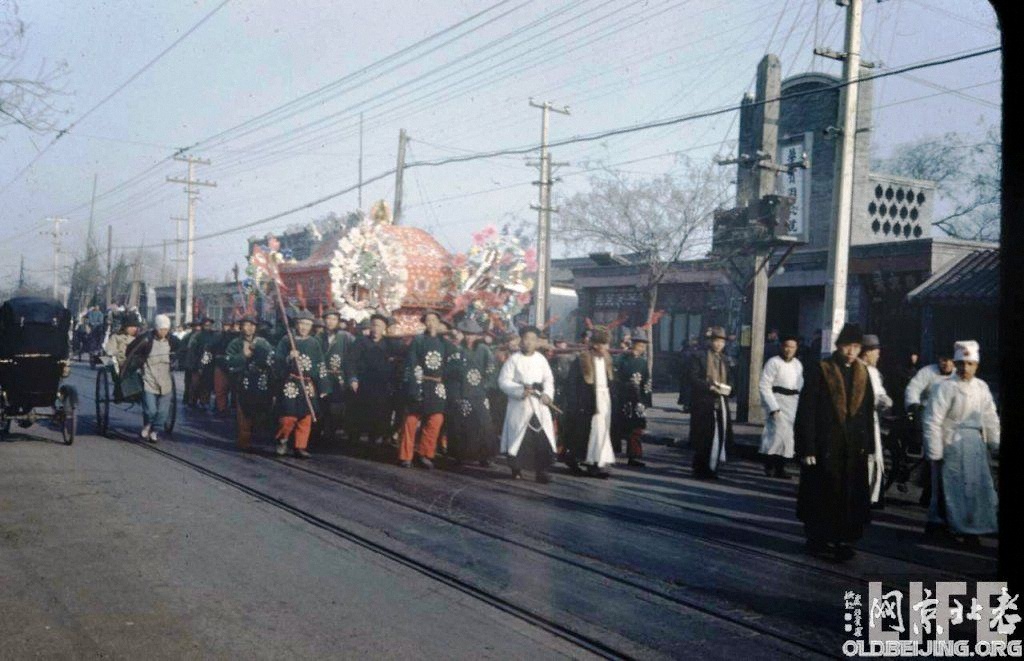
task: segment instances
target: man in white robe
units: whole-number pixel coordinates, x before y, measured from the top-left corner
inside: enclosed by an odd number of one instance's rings
[[[793,336],[786,336],[779,346],[779,355],[770,357],[763,368],[759,383],[760,398],[767,417],[761,439],[760,453],[764,456],[765,473],[770,477],[790,479],[785,470],[785,462],[794,456],[794,426],[800,391],[803,387],[803,364],[795,358],[799,341]]]
[[[520,351],[512,354],[504,364],[499,374],[498,387],[509,398],[501,438],[501,453],[508,455],[508,462],[514,478],[521,479],[520,455],[524,449],[532,457],[536,480],[541,483],[550,482],[549,469],[556,451],[556,443],[550,407],[555,394],[554,377],[548,361],[537,349],[540,343],[540,331],[535,327],[524,327],[520,333]]]
[[[914,428],[915,445],[919,446],[923,442],[922,413],[934,386],[954,375],[954,363],[948,349],[944,349],[938,354],[936,363],[924,367],[917,371],[905,388],[904,397],[904,407]],[[931,499],[931,473],[926,470],[921,475],[922,494],[919,501],[922,506],[927,506]],[[944,528],[941,520],[929,521],[926,531],[930,533],[940,533]]]
[[[993,397],[986,383],[974,376],[980,359],[980,348],[976,341],[959,341],[954,346],[956,376],[941,382],[932,390],[924,416],[924,439],[926,456],[931,461],[933,489],[929,511],[929,522],[943,521],[950,532],[969,544],[978,544],[978,535],[996,533],[998,529],[997,515],[998,499],[994,486],[989,461],[989,453],[997,455],[1000,441],[1000,423]]]
[[[859,359],[866,365],[875,397],[875,408],[873,416],[874,432],[874,451],[868,462],[868,478],[871,491],[871,503],[877,503],[881,501],[882,485],[885,471],[879,415],[891,409],[893,403],[884,388],[883,379],[881,374],[877,367],[880,358],[881,346],[877,335],[865,334]]]

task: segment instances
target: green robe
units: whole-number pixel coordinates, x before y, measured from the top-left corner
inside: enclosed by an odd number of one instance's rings
[[[449,364],[448,358],[451,352],[449,343],[439,337],[424,334],[415,337],[409,347],[405,364],[404,381],[407,408],[409,412],[423,415],[444,414],[447,403],[447,392],[443,380],[446,368]]]
[[[614,435],[618,438],[626,438],[636,429],[642,429],[647,427],[646,411],[652,404],[652,390],[646,356],[635,356],[631,351],[619,355],[615,363],[615,404],[612,425]]]
[[[343,330],[338,330],[332,337],[326,332],[318,336],[326,363],[332,401],[341,402],[348,389],[347,383],[353,372],[352,364],[354,339],[351,334]]]
[[[256,336],[252,343],[252,357],[246,358],[244,354],[244,337],[238,337],[232,340],[226,348],[226,365],[235,382],[238,404],[246,415],[252,417],[266,412],[273,401],[274,385],[275,351],[267,340]]]
[[[304,417],[312,413],[302,393],[303,386],[309,396],[309,401],[314,414],[319,414],[319,401],[321,393],[330,393],[330,388],[326,366],[320,341],[316,337],[310,336],[303,338],[295,337],[296,348],[299,353],[299,365],[302,371],[301,378],[295,363],[289,356],[292,347],[286,335],[280,341],[275,352],[276,371],[278,379],[277,400],[278,414],[282,417]]]

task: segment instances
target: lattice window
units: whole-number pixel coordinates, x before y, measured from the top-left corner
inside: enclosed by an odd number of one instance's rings
[[[924,229],[919,222],[922,207],[928,198],[924,192],[911,187],[894,184],[883,185],[878,183],[874,189],[874,196],[867,206],[871,230],[874,235],[896,240],[901,239],[920,238],[924,233]]]

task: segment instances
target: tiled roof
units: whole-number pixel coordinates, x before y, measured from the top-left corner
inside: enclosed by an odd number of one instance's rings
[[[935,304],[972,302],[976,303],[997,304],[999,291],[999,251],[992,249],[972,252],[930,278],[908,294],[908,300],[915,303],[930,303]]]

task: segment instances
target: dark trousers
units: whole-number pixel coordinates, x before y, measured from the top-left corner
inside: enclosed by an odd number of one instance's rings
[[[543,431],[536,431],[528,427],[523,440],[516,455],[509,455],[508,462],[511,469],[516,470],[522,468],[524,460],[531,465],[534,471],[538,473],[547,473],[553,461],[554,457],[550,444]],[[531,427],[540,427],[535,416],[531,423]]]

